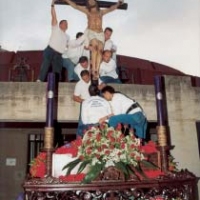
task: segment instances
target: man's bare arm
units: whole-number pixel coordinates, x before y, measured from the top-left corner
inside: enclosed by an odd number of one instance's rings
[[[75,9],[76,9],[86,14],[88,14],[88,10],[83,6],[80,6],[73,2],[74,1],[68,0],[62,0],[67,3],[72,7]]]
[[[109,118],[115,114],[112,113],[108,115],[99,119],[99,124],[101,124],[105,122],[107,121],[105,120],[109,120]]]
[[[78,96],[73,95],[73,99],[75,102],[82,103],[83,101],[83,99]]]
[[[115,10],[121,5],[124,3],[124,0],[119,0],[116,4],[107,9],[105,9],[101,11],[102,13],[102,15],[104,15]]]
[[[98,89],[101,90],[106,86],[106,84],[102,82],[102,83],[98,85]]]
[[[55,8],[54,6],[55,0],[52,0],[51,7],[51,15],[52,19],[51,24],[53,26],[57,25],[57,18]]]

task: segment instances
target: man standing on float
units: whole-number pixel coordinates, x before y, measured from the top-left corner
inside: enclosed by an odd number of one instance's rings
[[[122,4],[124,0],[120,0],[114,5],[109,8],[100,10],[96,0],[86,0],[86,6],[80,6],[70,0],[62,0],[64,1],[74,8],[86,14],[87,15],[88,23],[87,30],[86,28],[85,34],[91,47],[91,51],[92,69],[93,78],[94,80],[98,79],[98,72],[100,64],[102,60],[102,53],[104,45],[105,38],[102,26],[102,17],[106,14],[115,10]]]

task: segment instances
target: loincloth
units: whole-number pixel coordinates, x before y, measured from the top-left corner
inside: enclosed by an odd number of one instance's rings
[[[105,40],[104,32],[102,32],[98,33],[89,29],[86,29],[84,33],[84,35],[85,35],[87,39],[86,40],[86,46],[88,46],[91,40],[96,39],[100,41],[104,44]]]

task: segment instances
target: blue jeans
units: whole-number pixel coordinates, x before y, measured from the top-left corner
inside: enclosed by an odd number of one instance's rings
[[[49,46],[47,46],[43,53],[43,59],[40,71],[38,78],[41,81],[45,81],[47,74],[51,65],[52,65],[52,72],[55,73],[59,74],[59,76],[60,76],[62,68],[62,58],[61,54],[57,52]]]
[[[67,71],[68,77],[68,81],[72,81],[73,80],[78,81],[79,79],[79,78],[75,72],[74,73],[75,64],[68,58],[63,58],[63,66]]]
[[[146,118],[142,112],[136,112],[138,113],[130,114],[121,114],[113,116],[110,117],[108,124],[113,127],[115,128],[119,123],[128,124],[132,127],[131,128],[136,130],[136,132],[135,134],[140,138],[146,138],[147,121]]]
[[[83,137],[83,135],[84,131],[88,129],[88,128],[92,126],[96,126],[99,124],[83,124],[82,117],[81,116],[82,102],[80,105],[80,111],[78,125],[76,135],[77,139],[79,137]]]
[[[99,78],[103,81],[101,82],[108,83],[116,83],[120,84],[122,82],[118,79],[119,78],[115,79],[112,77],[106,76],[102,76]]]

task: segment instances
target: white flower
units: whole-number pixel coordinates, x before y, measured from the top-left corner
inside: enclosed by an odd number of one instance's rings
[[[120,156],[120,160],[125,161],[126,161],[126,155],[125,154],[121,154]]]
[[[97,163],[101,163],[95,156],[92,160],[92,161],[91,165],[95,165]]]
[[[112,160],[108,160],[106,163],[105,167],[115,166],[114,162]]]

